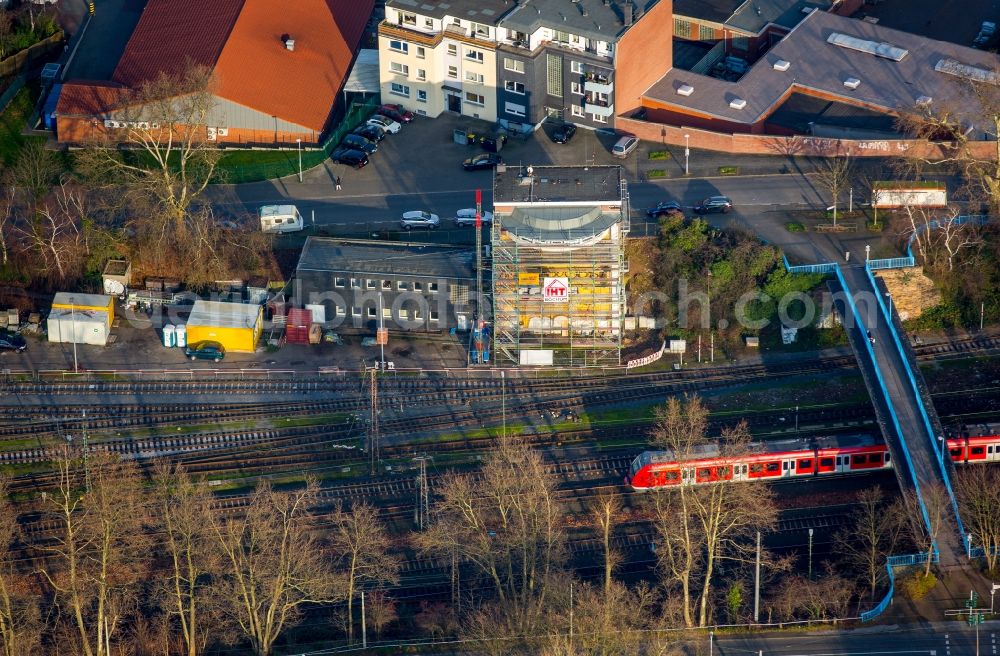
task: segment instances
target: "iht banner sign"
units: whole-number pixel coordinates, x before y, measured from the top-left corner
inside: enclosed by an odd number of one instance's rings
[[[569,293],[568,278],[564,277],[554,278],[544,277],[543,294],[543,302],[567,302]]]

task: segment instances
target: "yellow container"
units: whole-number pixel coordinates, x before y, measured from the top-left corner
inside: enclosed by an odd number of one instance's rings
[[[202,341],[214,341],[220,343],[227,352],[254,352],[263,328],[263,307],[258,305],[198,300],[192,310],[187,326],[187,341],[189,345]]]
[[[114,297],[106,295],[58,292],[53,299],[52,309],[62,309],[66,310],[108,312],[108,326],[112,326],[114,319]]]

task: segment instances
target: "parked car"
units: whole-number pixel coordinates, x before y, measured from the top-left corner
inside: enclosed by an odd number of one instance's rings
[[[476,220],[476,208],[460,209],[456,212],[456,216],[454,220],[456,226],[460,227],[467,226],[475,226]],[[491,212],[484,210],[481,214],[481,220],[483,224],[488,224],[492,222],[493,216]]]
[[[330,156],[333,161],[351,166],[357,169],[361,169],[369,163],[368,156],[362,151],[351,148],[342,147],[335,150]]]
[[[565,144],[571,140],[577,129],[576,125],[569,123],[563,123],[556,127],[551,134],[550,138],[554,143]]]
[[[467,171],[472,171],[486,169],[491,169],[497,165],[503,163],[502,157],[494,153],[482,153],[473,157],[465,159],[463,163],[463,168]]]
[[[402,216],[401,225],[402,229],[410,230],[415,227],[433,229],[437,228],[440,224],[439,216],[422,210],[405,212]]]
[[[369,118],[366,123],[367,125],[379,127],[391,134],[395,134],[399,132],[401,128],[400,124],[392,119],[382,115],[377,114]]]
[[[714,213],[728,213],[732,208],[732,202],[728,197],[722,196],[713,196],[704,199],[699,205],[695,206],[694,211],[699,214]]]
[[[364,151],[367,154],[371,154],[377,151],[377,144],[370,140],[358,134],[349,134],[345,136],[340,145],[341,147]]]
[[[628,156],[638,145],[639,141],[638,137],[626,135],[622,137],[616,142],[612,148],[612,154],[617,157],[624,158]]]
[[[989,21],[983,21],[979,32],[973,42],[973,48],[985,48],[996,32],[997,27],[995,22]]]
[[[647,210],[647,215],[651,218],[657,218],[672,214],[683,214],[683,209],[679,203],[672,201],[663,201]]]
[[[25,338],[18,334],[7,331],[0,331],[0,351],[9,350],[20,352],[24,352],[27,348],[27,344]]]
[[[378,108],[378,114],[386,116],[402,124],[413,122],[414,117],[413,113],[405,109],[402,105],[396,104],[384,104]]]
[[[223,360],[225,356],[225,349],[220,343],[213,341],[201,341],[185,346],[185,356],[192,360],[211,360],[215,362],[219,362]]]
[[[355,129],[352,133],[361,136],[373,142],[377,143],[384,139],[386,134],[385,130],[379,127],[371,125],[362,125]]]

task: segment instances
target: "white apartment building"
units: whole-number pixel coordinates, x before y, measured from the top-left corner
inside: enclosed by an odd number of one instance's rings
[[[386,4],[386,19],[379,27],[379,57],[381,93],[383,102],[400,104],[414,113],[434,117],[446,111],[494,122],[497,120],[496,65],[497,30],[496,21],[514,5],[503,0],[458,0],[420,4],[412,0],[389,0]]]

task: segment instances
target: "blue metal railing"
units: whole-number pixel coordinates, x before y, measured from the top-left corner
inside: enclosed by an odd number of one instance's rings
[[[967,537],[959,512],[957,501],[953,491],[945,462],[944,454],[939,451],[944,448],[943,444],[939,446],[936,434],[932,426],[929,415],[924,404],[915,374],[904,349],[892,318],[870,268],[866,267],[866,273],[875,293],[879,308],[886,321],[895,346],[899,355],[915,398],[931,449],[932,453],[937,454],[937,459],[943,482],[948,493],[959,531],[964,546],[968,551]]]
[[[802,273],[833,273],[838,265],[835,263],[824,263],[809,265],[798,265],[792,266],[788,261],[786,256],[782,255],[783,262],[787,272],[795,274]]]
[[[929,534],[932,532],[929,516],[921,495],[915,469],[908,449],[905,442],[905,438],[885,382],[870,341],[864,337],[867,331],[862,322],[853,297],[839,266],[836,266],[835,272],[848,303],[856,325],[861,334],[860,340],[864,345],[867,351],[875,373],[887,409],[899,439],[899,443],[902,450],[910,472],[920,509]]]
[[[915,266],[915,258],[911,255],[907,257],[876,259],[868,260],[868,267],[872,270],[899,268],[906,268]]]
[[[861,613],[860,618],[862,622],[869,622],[883,613],[891,603],[894,595],[894,567],[901,566],[909,566],[927,563],[928,553],[887,556],[886,565],[888,584],[888,589],[884,597],[876,606],[869,610]],[[935,549],[932,556],[932,563],[939,563],[939,552]]]

